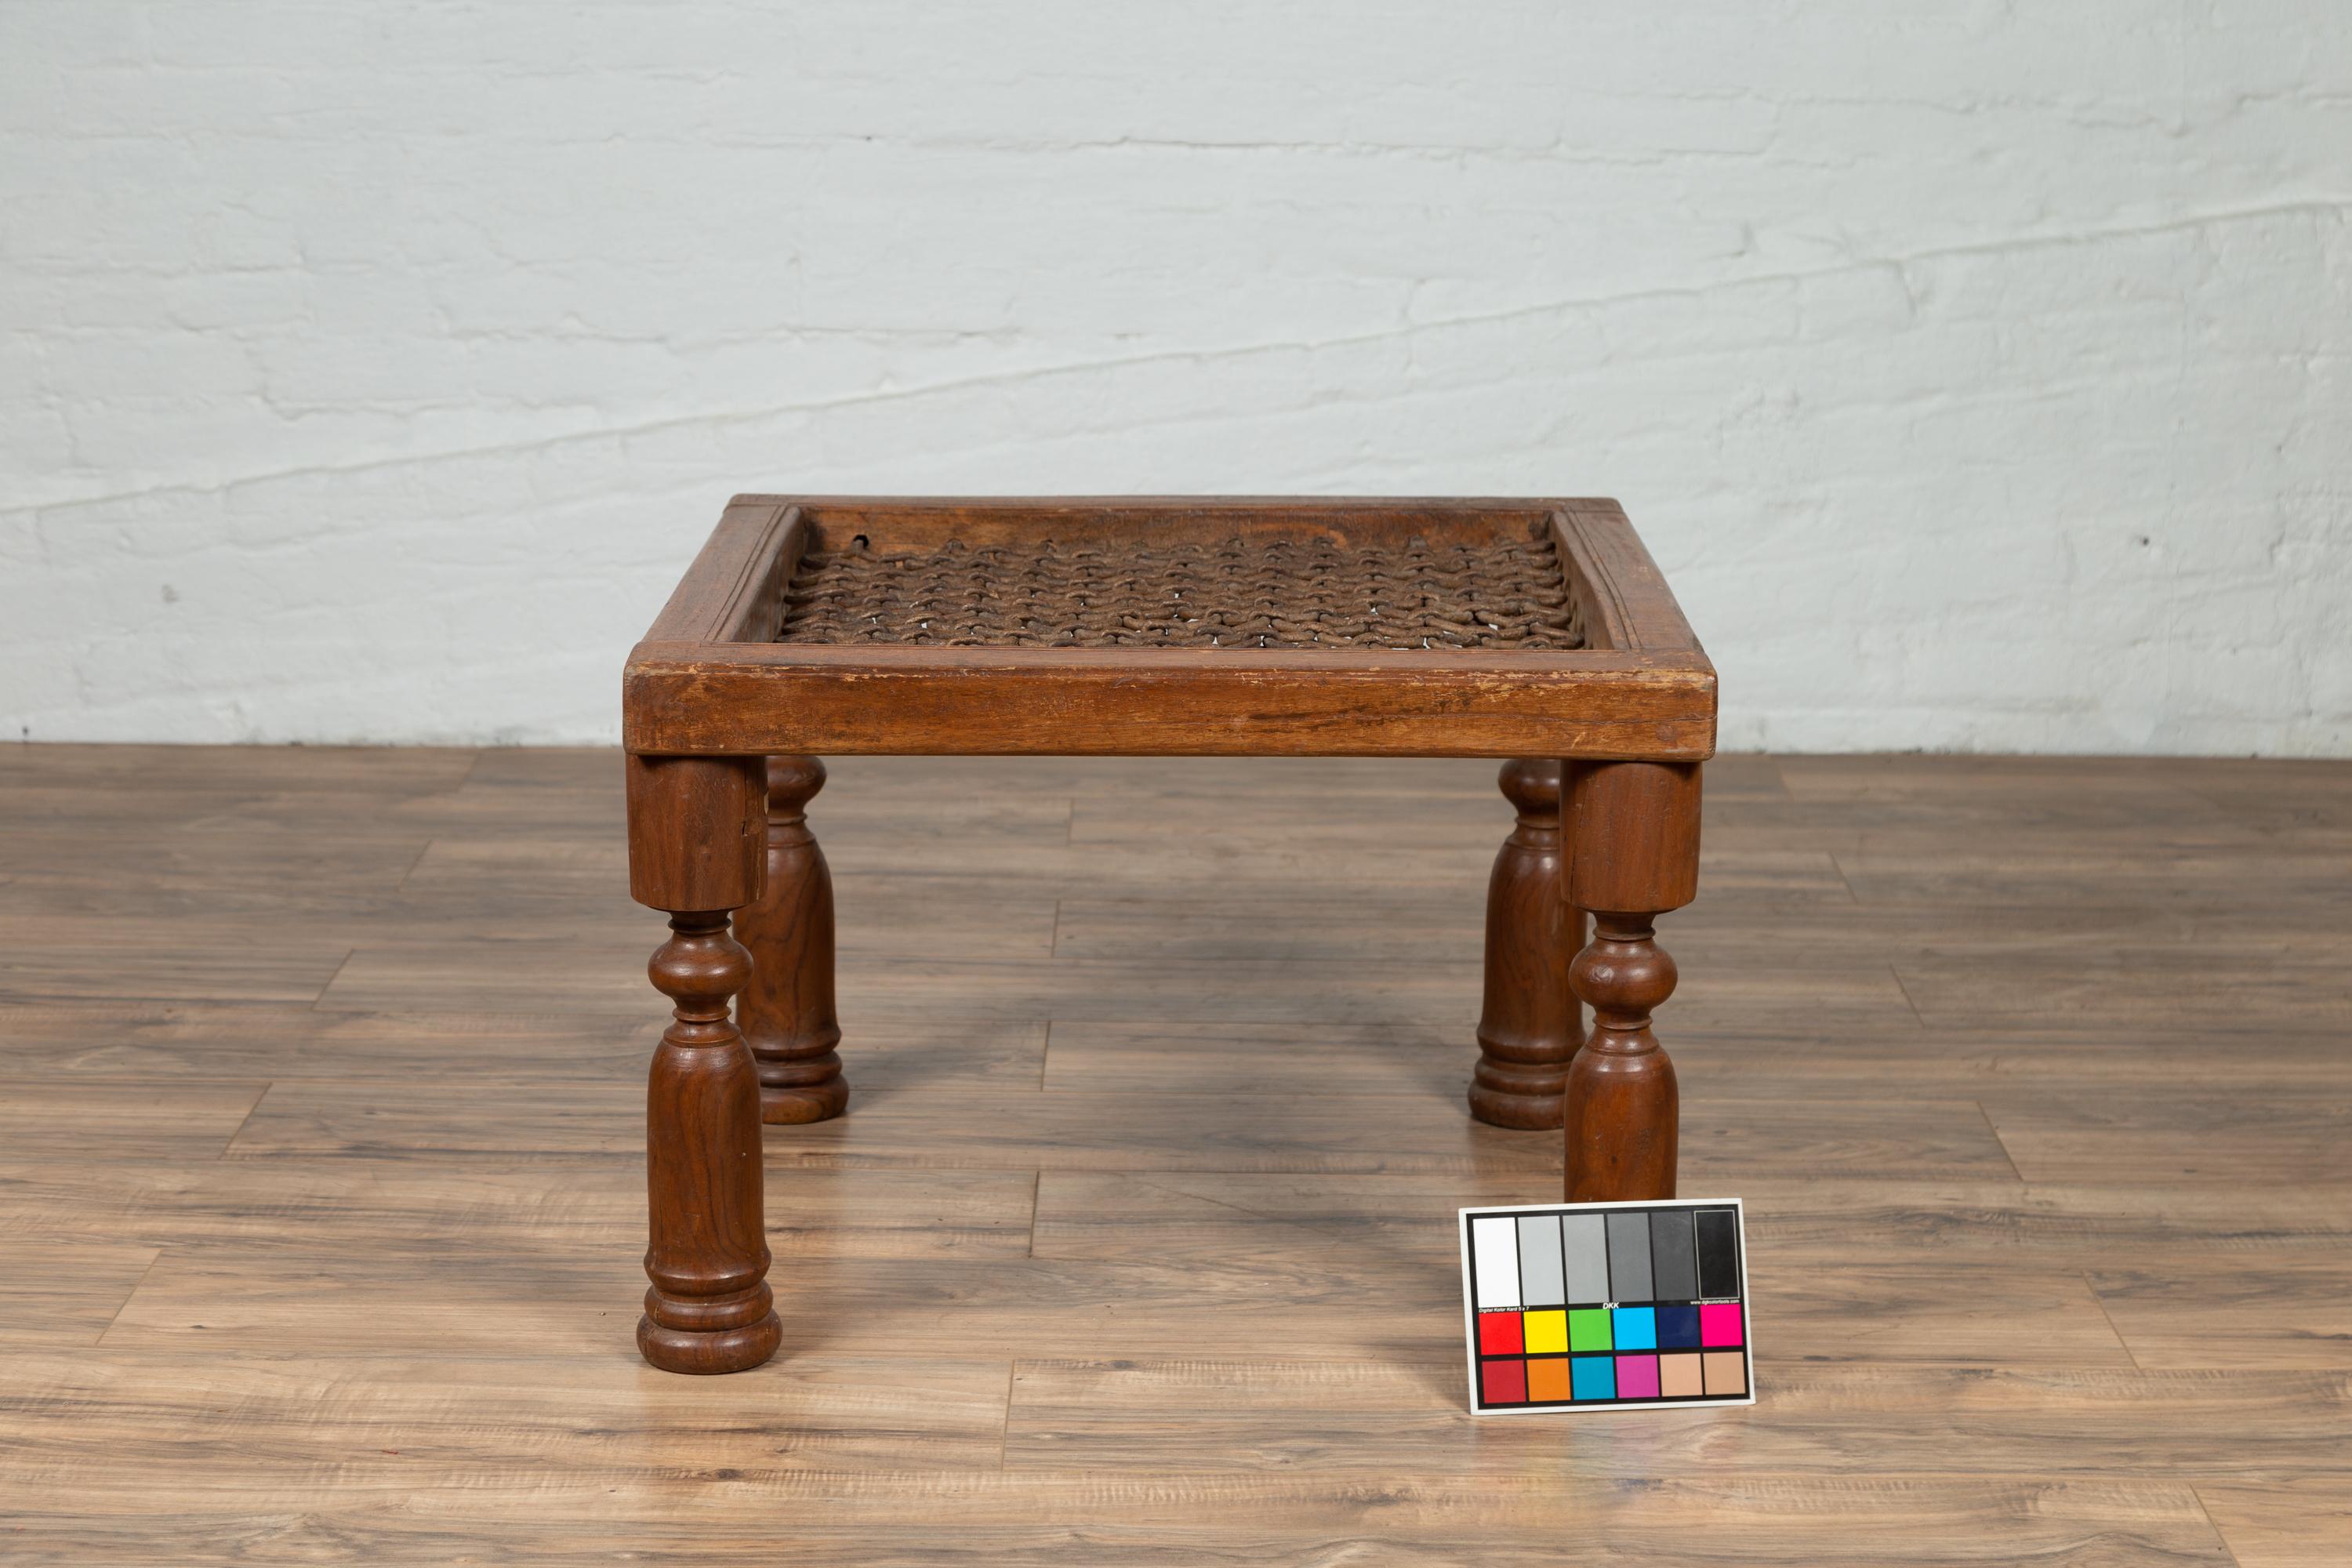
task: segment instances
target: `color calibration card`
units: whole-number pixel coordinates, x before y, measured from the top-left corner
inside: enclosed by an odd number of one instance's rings
[[[1471,1410],[1475,1414],[1751,1404],[1754,1400],[1744,1279],[1744,1227],[1738,1199],[1462,1209],[1459,1213],[1468,1333]]]

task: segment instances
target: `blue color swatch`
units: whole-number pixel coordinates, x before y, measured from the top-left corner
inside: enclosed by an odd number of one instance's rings
[[[1696,1348],[1700,1343],[1698,1312],[1695,1305],[1684,1306],[1663,1306],[1655,1309],[1655,1342],[1661,1348]]]

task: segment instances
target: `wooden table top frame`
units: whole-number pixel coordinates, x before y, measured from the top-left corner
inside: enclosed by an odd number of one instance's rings
[[[648,972],[675,1011],[655,1055],[648,1086],[649,1280],[638,1345],[654,1365],[689,1373],[740,1371],[765,1362],[780,1342],[764,1239],[761,1123],[817,1121],[846,1108],[835,1012],[833,889],[804,814],[825,777],[819,754],[1024,754],[1471,756],[1506,758],[1499,784],[1518,815],[1490,874],[1480,1052],[1468,1095],[1472,1115],[1500,1126],[1563,1130],[1567,1201],[1661,1199],[1675,1194],[1678,1090],[1649,1021],[1676,983],[1653,922],[1696,897],[1701,768],[1716,742],[1716,674],[1622,510],[1611,500],[1223,498],[968,499],[738,495],[625,670],[624,697],[632,897],[671,918]],[[1381,560],[1390,552],[1528,551],[1557,563],[1571,628],[1545,646],[1491,646],[1475,624],[1465,646],[971,646],[903,639],[812,642],[789,630],[803,563],[865,556],[910,561],[968,549],[1018,564],[1028,552],[1133,548]]]

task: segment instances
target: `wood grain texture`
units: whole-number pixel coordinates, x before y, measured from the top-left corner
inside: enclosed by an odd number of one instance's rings
[[[769,1139],[767,1163],[850,1168],[895,1165],[950,1171],[1055,1168],[1559,1173],[1559,1146],[1462,1119],[1451,1129],[1424,1121],[1416,1100],[1333,1093],[1291,1104],[1238,1092],[1144,1093],[1132,1089],[1037,1092],[1034,1076],[1028,1083],[982,1086],[968,1079],[873,1092],[860,1101],[869,1113],[814,1125],[806,1133]],[[551,1158],[573,1152],[625,1152],[641,1136],[627,1110],[629,1087],[575,1085],[562,1097],[533,1098],[522,1081],[484,1074],[470,1080],[393,1092],[390,1079],[291,1080],[275,1085],[228,1147],[226,1159],[440,1152]],[[1685,1108],[1690,1177],[1795,1163],[1848,1176],[1907,1174],[1958,1181],[2015,1174],[1972,1100],[1769,1100],[1693,1091]],[[1470,1070],[1459,1057],[1467,1028],[1453,1037],[1454,1098]]]
[[[144,1278],[159,1256],[159,1248],[106,1241],[9,1237],[0,1241],[0,1353],[1,1362],[28,1349],[50,1346],[84,1348],[95,1345],[113,1321],[125,1300]]]
[[[1491,762],[841,758],[819,805],[837,894],[840,1007],[859,1089],[846,1117],[766,1132],[767,1230],[784,1346],[767,1367],[729,1379],[676,1379],[643,1366],[625,1342],[644,1239],[643,1073],[664,1020],[641,968],[659,924],[627,899],[619,767],[612,752],[0,748],[0,932],[89,954],[0,998],[0,1552],[22,1564],[694,1561],[791,1552],[807,1564],[1367,1563],[1540,1564],[2339,1564],[2352,1479],[2352,1174],[2344,1163],[2349,767],[2341,764],[1733,757],[1709,763],[1700,898],[1660,924],[1685,974],[1660,1018],[1682,1073],[1681,1187],[1748,1202],[1761,1404],[1654,1419],[1475,1422],[1463,1413],[1453,1208],[1548,1195],[1560,1169],[1551,1138],[1470,1124],[1461,1104],[1476,1058],[1485,871],[1502,825]],[[2041,1014],[1960,982],[1985,973],[2067,1006]],[[341,972],[243,966],[311,942]]]
[[[216,1240],[279,1247],[293,1231],[318,1246],[432,1247],[454,1234],[505,1237],[516,1247],[567,1246],[607,1255],[637,1247],[646,1221],[644,1162],[632,1154],[436,1161],[389,1151],[380,1154],[236,1160],[212,1163],[131,1158],[86,1163],[16,1159],[0,1163],[0,1247],[15,1243],[169,1246]],[[949,1183],[925,1171],[808,1168],[771,1171],[768,1241],[777,1259],[846,1256],[922,1258],[1028,1255],[1036,1184],[1034,1172],[966,1172]]]
[[[614,1535],[626,1535],[634,1561],[680,1564],[772,1552],[775,1519],[793,1518],[794,1560],[866,1565],[987,1562],[1082,1565],[1355,1561],[1458,1564],[1468,1535],[1481,1563],[1517,1568],[1630,1563],[1685,1568],[1694,1539],[1738,1542],[1736,1561],[1860,1568],[1889,1563],[1971,1568],[2025,1561],[2100,1568],[2161,1563],[2233,1568],[2192,1487],[2163,1482],[1890,1478],[1683,1479],[1593,1489],[1562,1486],[1558,1466],[1509,1480],[1397,1473],[1385,1478],[1226,1477],[1181,1481],[1078,1472],[782,1473],[727,1468],[603,1491],[548,1486],[530,1507],[487,1510],[453,1488],[425,1487],[398,1499],[356,1499],[347,1512],[304,1509],[302,1486],[263,1482],[217,1491],[177,1518],[179,1551],[209,1561],[292,1561],[610,1563]],[[10,1540],[31,1562],[187,1563],[154,1549],[154,1531],[120,1507],[99,1516],[60,1510],[54,1488],[19,1515]],[[684,1517],[674,1498],[688,1485],[697,1507]],[[1808,1542],[1800,1552],[1766,1555],[1789,1540]]]
[[[1596,629],[1595,644],[1617,650],[1667,655],[1696,654],[1700,646],[1665,581],[1617,501],[1607,500],[1560,501],[1549,522],[1580,597],[1588,607],[1588,624]]]
[[[766,780],[763,762],[692,757],[649,757],[629,754],[623,758],[628,811],[629,891],[640,902],[667,912],[730,911],[756,900],[763,890],[766,861]]]
[[[808,756],[767,758],[766,879],[762,896],[736,918],[736,934],[754,957],[753,973],[737,1004],[737,1020],[760,1069],[762,1121],[782,1125],[824,1120],[843,1112],[849,1090],[836,1048],[841,1038],[835,997],[836,951],[834,892],[829,867],[806,821],[807,806],[826,778],[823,763]]]
[[[647,754],[981,754],[1534,756],[1701,760],[1714,752],[1716,675],[1622,512],[1611,501],[1284,498],[1092,498],[1019,499],[744,496],[736,499],[624,672],[624,744]],[[1129,538],[1209,542],[1237,536],[1370,544],[1387,540],[1483,541],[1507,533],[1559,538],[1568,586],[1596,646],[1539,653],[1465,648],[1045,647],[772,643],[785,586],[802,550],[935,551],[947,542],[1006,550]]]
[[[1501,847],[1490,875],[1484,928],[1483,998],[1476,1035],[1481,1053],[1467,1097],[1472,1114],[1490,1124],[1532,1131],[1559,1125],[1570,1063],[1584,1039],[1579,1005],[1569,985],[1568,966],[1587,938],[1585,915],[1564,899],[1561,830],[1561,763],[1556,760],[1516,760],[1501,768],[1497,784],[1515,809],[1516,826]]]
[[[1635,1201],[1676,1195],[1679,1092],[1675,1069],[1651,1030],[1652,1014],[1674,993],[1679,976],[1675,962],[1654,940],[1654,918],[1688,904],[1697,892],[1702,771],[1693,763],[1576,762],[1567,763],[1562,774],[1562,828],[1566,853],[1561,893],[1567,907],[1590,915],[1590,938],[1568,967],[1569,984],[1593,1017],[1585,1042],[1570,1065],[1563,1101],[1565,1198],[1570,1202]]]
[[[654,1052],[646,1093],[646,1163],[651,1233],[644,1267],[652,1282],[635,1333],[639,1349],[655,1366],[680,1373],[718,1373],[750,1370],[773,1354],[781,1334],[765,1277],[772,1258],[765,1236],[759,1082],[753,1058],[730,1016],[730,1005],[751,976],[751,957],[731,936],[726,910],[707,913],[673,912],[670,936],[647,964],[652,982],[673,1002],[673,1018]]]
[[[2239,1568],[2335,1568],[2345,1561],[2347,1541],[2352,1541],[2352,1489],[2346,1489],[2340,1473],[2273,1480],[2225,1481],[2201,1484],[2197,1489],[2200,1501],[2226,1538]]]
[[[651,635],[663,640],[688,639],[716,643],[768,638],[775,633],[783,588],[804,545],[806,527],[801,509],[782,498],[738,496],[732,501],[655,623]]]
[[[1548,755],[1701,760],[1714,753],[1716,683],[1713,672],[1659,667],[1652,656],[1596,652],[1524,654],[1472,650],[1400,654],[1314,650],[848,647],[644,642],[633,653],[624,684],[625,743],[635,752],[742,755],[783,752],[893,755],[938,754],[1473,756]]]
[[[1608,1430],[1486,1426],[1461,1406],[1458,1364],[1249,1358],[1232,1360],[1131,1361],[1024,1360],[1015,1365],[1006,1464],[1150,1473],[1233,1470],[1381,1475],[1403,1450],[1442,1450],[1467,1475],[1509,1475],[1545,1457],[1632,1483],[1666,1475],[1844,1475],[1859,1443],[1877,1451],[1891,1468],[1917,1472],[2011,1475],[2023,1464],[2048,1476],[2096,1477],[2145,1461],[2246,1479],[2336,1474],[2329,1454],[2352,1442],[2352,1376],[2299,1372],[2242,1374],[2121,1369],[1796,1366],[1782,1375],[1769,1414],[1727,1423],[1652,1422]],[[1153,1433],[1155,1420],[1202,1434],[1199,1448],[1174,1451]],[[2131,1431],[2115,1419],[2128,1409],[2155,1423],[2154,1431]],[[1378,1445],[1360,1439],[1368,1426],[1387,1435]]]

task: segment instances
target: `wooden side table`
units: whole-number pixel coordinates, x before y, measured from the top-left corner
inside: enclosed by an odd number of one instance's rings
[[[719,1373],[761,1364],[779,1344],[763,1232],[761,1123],[821,1121],[846,1107],[833,1000],[833,892],[803,810],[825,777],[818,754],[1482,755],[1506,759],[1500,784],[1519,816],[1492,873],[1474,1116],[1511,1128],[1564,1127],[1569,1201],[1672,1197],[1678,1106],[1674,1071],[1649,1026],[1676,979],[1652,922],[1696,896],[1701,763],[1714,750],[1716,675],[1621,509],[1612,500],[1227,499],[964,500],[738,496],[625,669],[624,696],[632,896],[671,918],[649,974],[676,1009],[653,1061],[647,1096],[652,1280],[637,1340],[648,1361],[670,1371]],[[1577,997],[1594,1012],[1581,1041]]]

